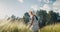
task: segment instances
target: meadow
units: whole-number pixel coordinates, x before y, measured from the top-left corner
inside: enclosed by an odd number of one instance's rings
[[[29,26],[27,26],[22,22],[16,22],[18,21],[12,22],[4,20],[2,20],[4,21],[0,20],[0,32],[33,32],[27,27]],[[54,25],[48,25],[40,29],[39,28],[39,32],[60,32],[60,24],[56,24]]]

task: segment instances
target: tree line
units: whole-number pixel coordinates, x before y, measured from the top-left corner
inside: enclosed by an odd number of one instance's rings
[[[52,10],[47,13],[47,11],[45,10],[37,10],[36,15],[38,17],[38,21],[40,28],[46,26],[46,25],[55,24],[59,22],[60,22],[60,19],[57,19],[60,17],[59,14],[60,13],[57,13]],[[28,12],[24,13],[23,19],[26,24],[30,21],[29,20],[30,17]]]
[[[57,13],[52,10],[47,13],[47,11],[45,10],[37,10],[36,13],[36,15],[38,18],[39,27],[41,28],[47,25],[59,23],[60,22],[60,18],[59,13]],[[15,15],[11,15],[13,16],[7,18],[7,20],[10,20],[11,22],[15,22],[16,20],[19,21],[21,20],[22,23],[22,20],[25,24],[29,24],[28,23],[30,20],[30,16],[28,12],[24,13],[24,14],[23,18],[17,17]]]

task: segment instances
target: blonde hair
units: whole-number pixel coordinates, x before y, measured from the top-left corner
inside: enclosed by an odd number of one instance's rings
[[[35,12],[31,10],[28,12],[33,15],[35,15]]]

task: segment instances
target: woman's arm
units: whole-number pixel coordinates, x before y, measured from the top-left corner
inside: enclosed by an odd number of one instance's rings
[[[30,23],[29,28],[32,26],[34,19],[34,15],[32,18],[31,25]]]

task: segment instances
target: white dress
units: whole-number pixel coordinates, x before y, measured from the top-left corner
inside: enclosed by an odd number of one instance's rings
[[[39,29],[38,22],[35,16],[34,15],[34,20],[32,26],[29,28],[33,31],[37,31]],[[32,17],[31,18],[32,20]]]

